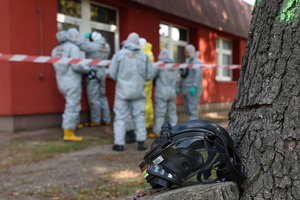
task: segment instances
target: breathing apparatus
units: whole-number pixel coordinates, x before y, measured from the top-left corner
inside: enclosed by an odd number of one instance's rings
[[[240,186],[244,183],[246,177],[241,170],[241,162],[234,148],[234,143],[227,131],[215,123],[204,120],[191,120],[172,127],[168,121],[164,122],[161,128],[160,135],[152,144],[150,149],[145,154],[143,162],[139,166],[146,180],[151,186],[153,188],[158,188],[163,187],[170,188],[174,185],[180,185],[193,176],[197,176],[197,181],[207,183],[230,181],[230,180],[235,181]]]

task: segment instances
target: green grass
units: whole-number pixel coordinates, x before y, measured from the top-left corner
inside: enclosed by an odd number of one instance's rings
[[[51,158],[55,155],[60,153],[64,153],[81,150],[93,145],[110,144],[112,143],[113,139],[112,135],[105,138],[88,137],[84,140],[80,142],[70,142],[54,141],[50,141],[34,143],[28,144],[30,143],[14,142],[9,146],[9,155],[6,160],[0,162],[0,167],[9,167],[14,165],[23,164],[27,164],[31,162],[36,162],[44,160]]]
[[[112,184],[108,183],[98,184],[98,186],[97,187],[81,189],[78,193],[72,196],[71,199],[94,199],[113,198],[117,198],[121,196],[123,197],[131,195],[136,192],[138,191],[149,187],[149,185],[142,176],[129,179],[125,184],[124,182],[120,182]]]

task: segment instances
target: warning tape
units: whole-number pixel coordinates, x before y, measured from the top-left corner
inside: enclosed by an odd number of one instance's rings
[[[0,60],[8,61],[21,62],[43,63],[50,63],[71,64],[92,65],[109,66],[111,61],[109,60],[86,59],[64,58],[45,56],[33,56],[17,54],[1,54],[0,52]],[[155,62],[157,63],[153,63],[153,66],[160,68],[181,68],[179,69],[188,68],[207,68],[214,69],[218,68],[231,69],[240,69],[242,65],[226,65],[204,64],[191,64],[173,63],[169,63]]]
[[[153,66],[160,68],[178,68],[182,69],[187,68],[193,68],[197,69],[200,68],[205,69],[203,68],[210,69],[222,68],[227,69],[240,69],[241,67],[241,65],[225,65],[207,64],[191,64],[173,63],[165,63],[157,62],[152,64],[155,65]]]

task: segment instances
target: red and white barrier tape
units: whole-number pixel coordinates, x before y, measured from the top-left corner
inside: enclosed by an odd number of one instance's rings
[[[71,64],[92,65],[94,65],[109,66],[111,61],[109,60],[86,59],[84,59],[64,58],[45,56],[33,56],[17,54],[1,54],[0,52],[0,60],[19,62],[23,62],[42,63],[52,63]],[[155,62],[157,63],[153,63],[153,66],[160,68],[208,68],[213,69],[217,68],[234,69],[240,69],[241,65],[226,65],[204,64],[193,64],[171,63],[167,63]]]
[[[241,65],[225,65],[207,64],[193,64],[175,63],[167,63],[155,62],[157,63],[153,63],[153,66],[160,68],[181,68],[179,69],[188,68],[200,68],[205,69],[203,68],[210,69],[222,68],[227,69],[240,69],[241,67]]]

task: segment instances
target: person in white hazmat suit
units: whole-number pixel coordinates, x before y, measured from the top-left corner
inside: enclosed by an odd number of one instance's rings
[[[148,133],[148,137],[152,138],[156,138],[159,136],[159,132],[163,123],[164,123],[166,113],[170,122],[172,126],[176,126],[178,119],[176,109],[176,95],[175,91],[177,78],[179,73],[179,69],[172,68],[168,69],[164,68],[155,68],[155,89],[154,98],[155,102],[154,109],[154,118],[153,133]],[[158,57],[159,62],[169,63],[173,63],[173,59],[171,59],[167,50],[166,49],[162,49]]]
[[[86,83],[86,90],[90,112],[90,122],[85,123],[86,126],[101,126],[101,119],[104,125],[109,125],[111,120],[110,111],[108,101],[106,95],[106,66],[98,66],[92,65],[94,66],[90,66],[97,75],[92,77],[88,75],[85,77]],[[88,33],[85,35],[86,37],[80,37],[77,28],[72,28],[67,31],[71,32],[74,38],[78,38],[77,44],[81,51],[86,52],[86,58],[104,60],[108,58],[110,51],[110,47],[109,45],[101,34],[97,32],[92,32],[92,34]],[[84,40],[88,37],[90,41],[87,42]]]
[[[114,120],[114,144],[112,149],[116,151],[124,151],[126,124],[127,119],[130,114],[130,110],[132,110],[132,116],[135,126],[136,139],[138,142],[138,151],[146,150],[148,148],[143,144],[147,137],[146,128],[146,121],[145,117],[146,101],[145,86],[147,81],[153,78],[153,71],[154,69],[147,55],[141,51],[139,44],[139,35],[136,33],[130,33],[127,39],[124,47],[117,53],[113,57],[109,69],[109,74],[112,79],[116,81],[116,86],[114,108],[115,117]]]
[[[198,119],[198,106],[202,92],[202,87],[203,89],[202,82],[202,69],[183,69],[180,80],[178,86],[178,88],[176,88],[176,92],[179,96],[179,90],[180,86],[182,90],[182,98],[185,110],[185,111],[189,116],[189,120],[193,120]],[[195,51],[195,47],[194,46],[190,44],[185,47],[185,51],[186,63],[189,64],[202,64],[202,62],[198,58],[199,54],[200,53]]]
[[[59,90],[64,97],[66,101],[64,112],[62,116],[63,120],[62,123],[62,127],[64,132],[63,139],[65,141],[80,141],[84,138],[76,136],[74,131],[79,120],[79,116],[81,108],[80,99],[81,101],[82,81],[82,74],[88,74],[91,70],[88,66],[75,64],[67,64],[55,63],[53,64],[56,74],[57,85]],[[51,53],[52,57],[73,58],[80,58],[80,51],[78,47],[74,44],[75,40],[72,39],[71,34],[67,31],[59,31],[56,35],[59,45],[53,49]]]

